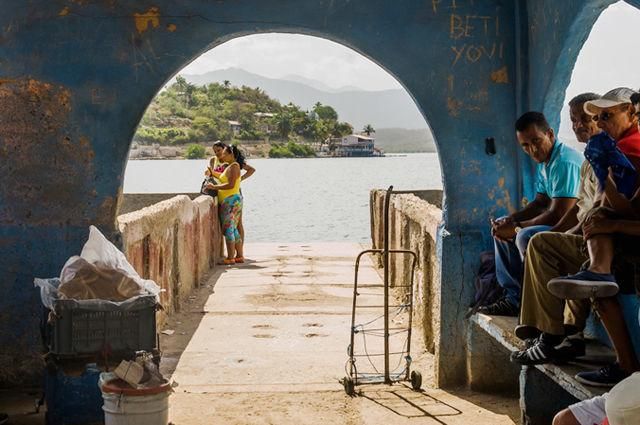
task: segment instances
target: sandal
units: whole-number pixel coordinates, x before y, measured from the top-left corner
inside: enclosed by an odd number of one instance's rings
[[[243,263],[245,262],[244,257],[237,257],[234,259],[235,263]]]
[[[236,263],[236,260],[234,259],[226,259],[226,258],[224,259],[217,264],[222,265],[232,265]]]

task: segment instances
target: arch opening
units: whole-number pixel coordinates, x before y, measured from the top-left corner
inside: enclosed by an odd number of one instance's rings
[[[172,78],[150,103],[134,137],[124,184],[125,200],[129,193],[154,192],[194,192],[199,186],[204,165],[177,161],[162,164],[152,161],[134,161],[141,155],[171,156],[183,154],[187,145],[198,144],[205,146],[208,158],[212,155],[211,146],[215,140],[237,144],[249,153],[251,164],[261,171],[242,188],[248,198],[260,202],[248,205],[245,217],[257,241],[290,239],[283,226],[303,230],[293,240],[305,242],[304,228],[311,240],[353,240],[364,242],[370,238],[368,196],[369,189],[395,184],[397,189],[442,189],[442,178],[433,135],[412,97],[388,71],[353,49],[326,39],[313,36],[284,33],[267,33],[234,38],[216,46],[187,65]],[[315,151],[307,157],[327,157],[327,140],[349,135],[345,129],[351,127],[354,134],[362,133],[369,124],[373,127],[377,145],[387,153],[387,158],[351,158],[331,169],[332,160],[307,158],[294,161],[272,157],[290,155],[286,145],[292,143]],[[278,119],[289,105],[302,120],[302,126],[290,129],[285,138],[278,128]],[[316,108],[319,103],[338,113],[334,123],[319,119]],[[303,208],[316,213],[317,217],[297,216]],[[351,205],[352,212],[343,213],[333,205]],[[324,124],[337,131],[318,130]],[[338,176],[350,183],[340,188],[340,180]],[[307,177],[327,172],[321,179]],[[289,217],[271,223],[274,217]],[[300,185],[301,177],[309,180]],[[266,233],[255,232],[262,227]]]
[[[640,11],[638,7],[621,0],[611,5],[599,15],[588,37],[580,49],[572,71],[570,80],[566,88],[565,95],[560,115],[559,135],[562,140],[581,150],[585,147],[576,141],[571,129],[568,104],[569,100],[580,93],[591,92],[602,94],[616,87],[627,87],[637,90],[640,85],[636,70],[640,67],[640,61],[635,54],[628,54],[638,48],[635,41],[635,30],[640,24]]]

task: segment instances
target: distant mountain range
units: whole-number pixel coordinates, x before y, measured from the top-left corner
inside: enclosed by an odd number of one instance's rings
[[[375,137],[375,145],[388,153],[402,153],[425,152],[436,152],[436,147],[430,132],[428,129],[413,129],[391,128],[382,128],[376,130]]]
[[[182,75],[186,80],[194,84],[201,85],[214,82],[223,83],[226,79],[234,86],[260,87],[271,97],[276,99],[284,104],[291,102],[305,109],[311,109],[316,102],[332,106],[338,113],[340,120],[351,123],[356,131],[362,129],[366,124],[370,124],[376,129],[389,128],[420,129],[426,129],[427,125],[411,98],[406,91],[399,89],[376,91],[368,91],[351,87],[345,87],[337,89],[332,88],[318,81],[295,75],[290,75],[281,79],[270,78],[251,73],[237,68],[222,69],[197,75]]]

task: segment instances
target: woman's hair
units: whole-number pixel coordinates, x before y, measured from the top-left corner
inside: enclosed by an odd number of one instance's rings
[[[226,146],[225,150],[231,153],[234,157],[235,161],[239,164],[241,170],[244,166],[245,162],[245,157],[244,155],[237,146],[233,145],[229,145],[227,146]]]
[[[213,147],[218,147],[224,149],[225,149],[229,146],[228,145],[221,141],[216,141],[213,145]]]

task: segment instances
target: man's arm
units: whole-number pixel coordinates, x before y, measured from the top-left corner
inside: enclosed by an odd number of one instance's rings
[[[575,206],[577,199],[575,198],[552,198],[550,207],[548,209],[537,216],[525,221],[521,221],[521,227],[529,227],[537,225],[545,225],[552,226],[556,225],[567,212]]]
[[[541,193],[538,193],[535,199],[524,208],[499,221],[494,222],[492,226],[492,236],[493,236],[500,240],[511,240],[515,235],[515,229],[517,226],[526,227],[524,223],[539,216],[547,211],[548,205],[554,203],[547,196]]]
[[[609,234],[616,233],[636,236],[640,236],[640,221],[636,220],[618,220],[599,217],[595,217],[583,226],[583,230],[584,238],[587,239],[599,234]]]
[[[556,232],[565,232],[576,227],[579,223],[577,215],[579,209],[577,201],[562,217],[550,230]]]
[[[524,208],[510,215],[509,217],[511,221],[518,222],[522,222],[536,217],[542,213],[547,210],[551,202],[550,198],[544,194],[540,193],[537,193],[535,199],[531,202],[527,204]]]

